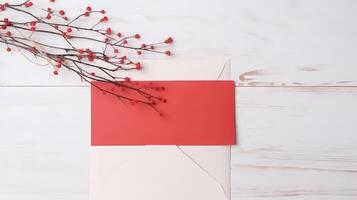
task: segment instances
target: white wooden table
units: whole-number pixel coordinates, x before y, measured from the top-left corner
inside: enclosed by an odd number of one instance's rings
[[[169,35],[175,37],[175,58],[206,58],[212,56],[228,56],[232,58],[233,76],[237,84],[237,120],[239,144],[232,148],[232,200],[250,199],[255,200],[357,200],[357,25],[357,0],[274,0],[270,1],[258,0],[245,1],[241,0],[156,0],[151,1],[137,0],[104,0],[58,1],[60,7],[75,10],[90,5],[108,10],[108,14],[114,17],[111,23],[130,34],[140,30],[147,40],[159,40]],[[2,50],[0,59],[0,200],[87,200],[88,150],[90,126],[90,92],[88,87],[82,85],[77,78],[68,73],[53,77],[51,69],[31,64],[18,53],[7,54]],[[48,3],[44,0],[39,0],[35,3]]]

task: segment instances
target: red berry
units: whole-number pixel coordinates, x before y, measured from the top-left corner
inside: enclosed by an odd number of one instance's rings
[[[50,12],[52,11],[52,8],[48,7],[50,8],[47,8],[47,11]]]
[[[95,76],[96,74],[93,72],[91,72],[91,76]]]
[[[123,40],[123,44],[128,44],[128,41],[127,40]]]
[[[142,68],[141,63],[139,62],[135,64],[135,68],[138,70],[141,70]]]
[[[165,53],[167,56],[171,56],[172,55],[171,51],[165,51]]]
[[[117,34],[118,37],[121,37],[122,35],[119,31]]]
[[[137,55],[141,55],[143,53],[141,51],[137,51]]]
[[[57,70],[56,69],[53,73],[55,74],[53,75],[58,75],[59,74]]]
[[[65,11],[61,10],[59,12],[60,15],[65,15]]]
[[[136,34],[133,36],[137,39],[140,39],[141,35],[140,37],[140,34]]]
[[[30,31],[35,32],[36,31],[36,27],[32,27],[31,26]]]
[[[7,31],[6,34],[9,38],[12,34],[10,31]]]
[[[108,17],[106,16],[105,16],[99,20],[102,22],[104,22],[108,21]]]
[[[104,10],[99,11],[103,14],[105,14],[107,12]]]
[[[35,48],[37,47],[31,47],[31,52],[35,53],[39,51]]]
[[[37,22],[38,21],[31,21],[30,24],[32,26],[36,26]]]
[[[54,0],[50,0],[51,3],[52,1],[52,3],[56,1]]]
[[[61,63],[57,63],[56,66],[57,68],[61,68],[62,64]]]
[[[86,12],[85,11],[84,16],[88,17],[90,14],[90,12]]]
[[[142,44],[141,47],[142,48],[146,48],[148,46],[146,44]]]
[[[30,1],[26,3],[25,6],[25,7],[29,7],[33,6],[33,3]]]
[[[62,18],[66,21],[67,21],[70,19],[66,16]]]
[[[106,30],[106,34],[111,35],[112,33],[112,32],[111,28],[107,28]]]
[[[10,47],[7,47],[6,51],[9,52],[12,50]]]
[[[71,33],[72,32],[72,28],[68,27],[70,28],[67,28],[67,32]]]
[[[118,49],[114,49],[114,53],[119,53],[119,50]]]
[[[170,37],[168,38],[164,41],[164,43],[169,44],[173,42],[173,38]]]
[[[49,13],[46,17],[46,19],[50,20],[52,17]]]
[[[93,54],[89,54],[88,57],[88,61],[94,61],[94,55]]]
[[[89,11],[91,11],[93,9],[89,6],[87,6],[86,10]]]

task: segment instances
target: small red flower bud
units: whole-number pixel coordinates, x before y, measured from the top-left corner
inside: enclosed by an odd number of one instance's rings
[[[46,17],[47,20],[50,20],[52,18],[51,14],[48,14]]]
[[[111,28],[107,28],[106,30],[106,34],[109,35],[113,34],[112,33],[112,32]]]
[[[47,8],[48,13],[49,12],[52,12],[52,8],[48,7],[50,8]]]
[[[117,53],[115,54],[119,53],[119,50],[118,49],[114,49],[114,53]]]
[[[141,55],[143,53],[141,51],[137,51],[137,55]]]
[[[150,46],[150,49],[153,50],[156,48],[154,46]]]
[[[99,20],[102,22],[104,22],[108,21],[108,17],[106,16],[105,16]]]
[[[68,27],[70,28],[67,28],[67,32],[71,33],[72,32],[72,28]]]
[[[172,55],[171,51],[165,51],[165,53],[167,56],[171,56]]]
[[[30,31],[35,32],[36,31],[36,27],[32,27],[31,26]]]
[[[5,25],[1,25],[1,29],[6,30],[7,28],[7,26]]]
[[[8,23],[9,21],[9,19],[7,18],[5,18],[3,19],[4,23]]]
[[[89,73],[92,75],[90,76],[95,76],[97,75],[93,72]]]
[[[135,64],[135,68],[138,70],[141,70],[142,68],[141,63],[139,62]]]
[[[126,77],[123,79],[127,82],[130,82],[132,80],[128,77]]]
[[[33,3],[30,1],[26,3],[25,6],[25,7],[29,7],[33,6]]]
[[[119,31],[117,34],[118,37],[122,37],[122,35]]]
[[[133,36],[137,39],[140,39],[141,38],[140,34],[136,34]]]
[[[105,43],[108,43],[109,42],[109,38],[107,36],[104,40]]]
[[[128,41],[127,40],[123,40],[123,44],[128,44]]]
[[[12,50],[10,47],[7,47],[6,51],[9,52]]]
[[[104,10],[99,11],[103,14],[105,14],[107,12]]]
[[[9,38],[12,34],[10,31],[7,31],[6,34]]]
[[[53,3],[54,2],[56,1],[54,0],[48,0]]]
[[[62,18],[66,21],[67,21],[70,19],[66,16]]]
[[[32,26],[36,26],[37,22],[38,21],[31,21],[30,24]]]
[[[87,17],[90,15],[90,12],[85,12],[83,15]]]
[[[58,75],[60,73],[56,70],[52,73],[54,73],[54,75]]]
[[[31,52],[36,53],[37,51],[36,47],[31,47]]]
[[[86,9],[87,11],[91,11],[93,9],[89,6],[87,6]]]
[[[170,37],[168,38],[164,41],[164,43],[169,44],[173,42],[173,38]]]
[[[65,15],[65,11],[64,10],[60,10],[59,13],[61,15]]]
[[[141,48],[146,48],[148,46],[145,44],[141,44]]]
[[[88,61],[94,61],[94,55],[93,54],[89,54],[88,57]]]
[[[56,66],[57,68],[61,68],[62,66],[62,64],[61,63],[57,63]]]

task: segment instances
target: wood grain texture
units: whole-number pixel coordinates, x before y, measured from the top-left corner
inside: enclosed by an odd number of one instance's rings
[[[80,1],[58,1],[60,7],[81,12],[85,5],[106,9],[113,18],[110,23],[121,31],[133,34],[140,31],[147,40],[160,40],[167,36],[175,36],[174,59],[203,59],[222,56],[231,57],[232,73],[237,85],[237,119],[239,144],[232,149],[232,200],[353,200],[357,199],[357,127],[355,117],[357,110],[357,70],[356,66],[357,38],[356,13],[357,1],[351,0],[274,0],[270,1],[258,0],[193,0],[168,1],[164,0],[154,0],[149,2],[141,0],[84,0]],[[8,54],[0,53],[0,199],[13,200],[63,200],[88,200],[88,151],[90,126],[89,89],[76,77],[65,71],[58,77],[53,77],[51,68],[31,64],[18,53]],[[147,55],[143,59],[166,59],[161,56]],[[39,0],[35,2],[47,4],[48,0]]]
[[[237,88],[237,105],[238,145],[232,148],[232,200],[253,199],[283,199],[294,200],[333,199],[348,200],[357,198],[357,126],[353,117],[357,110],[357,88],[336,88],[332,89],[320,88],[302,88]],[[87,199],[88,150],[90,130],[89,88],[81,87],[51,87],[27,87],[7,88],[1,87],[0,92],[0,108],[4,114],[0,116],[1,137],[0,146],[0,199],[67,199],[72,200]]]
[[[149,2],[141,0],[84,0],[80,1],[58,1],[58,7],[83,13],[84,6],[91,5],[95,8],[103,8],[107,10],[108,15],[113,17],[110,22],[113,29],[130,34],[141,32],[144,40],[154,41],[161,40],[168,36],[173,36],[175,40],[173,48],[176,58],[205,58],[213,56],[226,56],[232,58],[234,79],[242,86],[292,86],[357,85],[357,70],[356,66],[357,38],[356,14],[357,2],[353,0],[313,0],[274,0],[270,1],[258,0],[209,0],[182,0],[178,1],[154,0]],[[61,73],[61,77],[53,78],[51,67],[40,67],[30,63],[18,53],[7,54],[0,53],[0,85],[19,85],[26,84],[30,85],[49,84],[54,85],[65,84],[70,85],[81,84],[79,79],[68,72]],[[151,54],[143,58],[166,59],[162,56],[156,56]],[[47,0],[39,0],[35,3],[49,4]]]

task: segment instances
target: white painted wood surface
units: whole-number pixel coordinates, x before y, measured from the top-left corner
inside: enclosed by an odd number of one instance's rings
[[[351,200],[357,199],[357,127],[356,123],[357,101],[357,36],[356,15],[357,1],[349,0],[313,0],[274,0],[270,1],[256,0],[247,1],[239,0],[183,0],[179,1],[105,0],[62,1],[58,0],[59,6],[77,9],[90,4],[108,10],[108,14],[114,17],[112,21],[113,27],[118,27],[131,33],[142,32],[146,40],[157,40],[169,35],[175,38],[176,58],[195,58],[202,59],[212,56],[228,56],[232,58],[233,76],[237,82],[237,119],[239,144],[232,149],[232,199],[273,200]],[[82,86],[79,80],[67,72],[55,78],[51,75],[52,69],[31,64],[16,53],[8,55],[3,52],[0,57],[0,199],[13,200],[46,199],[87,200],[88,151],[90,126],[89,89]],[[144,58],[163,58],[151,55]],[[36,1],[46,4],[45,0]]]

